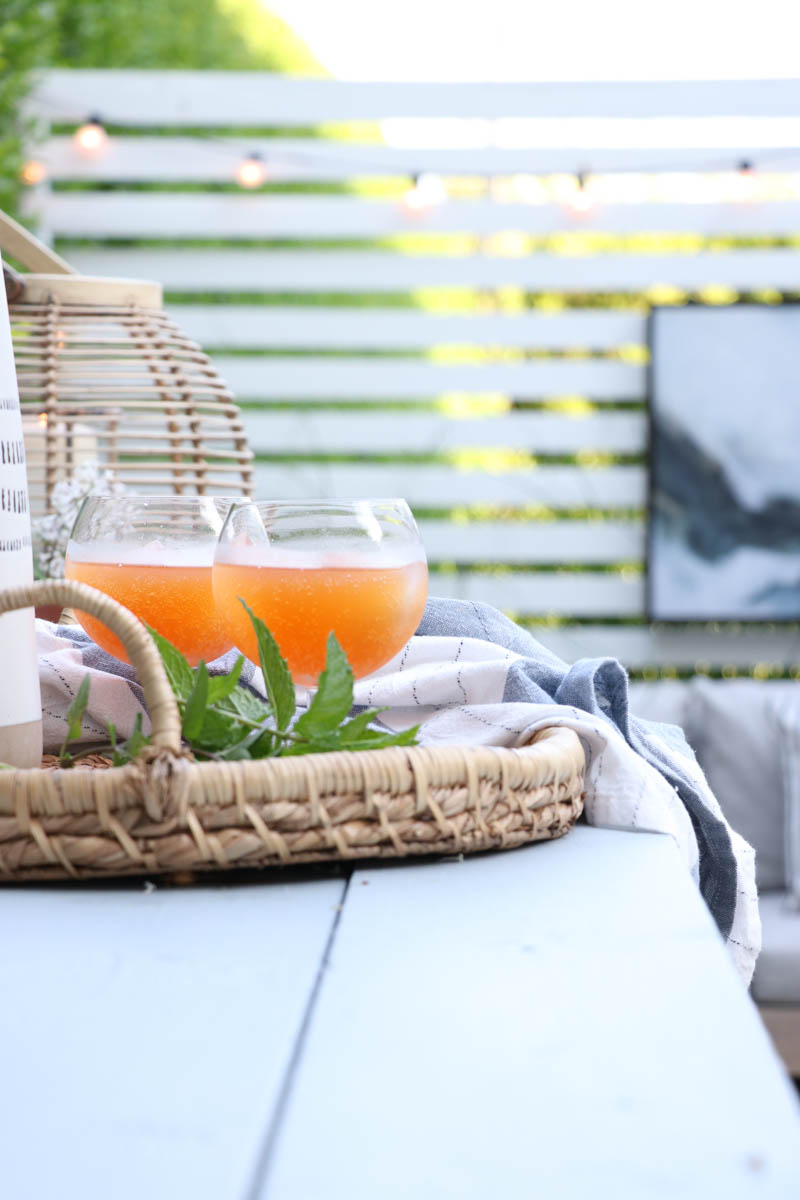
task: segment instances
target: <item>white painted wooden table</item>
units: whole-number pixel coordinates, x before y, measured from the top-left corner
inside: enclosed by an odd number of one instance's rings
[[[0,993],[3,1015],[0,1187],[9,1200],[350,1200],[566,1197],[795,1200],[800,1193],[800,1109],[693,886],[667,838],[579,828],[562,841],[472,860],[359,870],[349,879],[276,880],[148,891],[143,886],[0,890]]]

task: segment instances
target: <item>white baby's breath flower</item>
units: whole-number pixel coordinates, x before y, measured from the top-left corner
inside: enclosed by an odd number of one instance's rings
[[[38,578],[64,578],[66,546],[78,512],[83,501],[89,495],[122,495],[125,491],[125,486],[116,480],[112,472],[107,470],[101,472],[96,459],[78,465],[70,477],[55,484],[51,494],[51,511],[32,521],[35,572]]]

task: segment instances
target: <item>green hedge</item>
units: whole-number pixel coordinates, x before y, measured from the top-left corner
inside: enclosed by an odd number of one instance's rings
[[[0,7],[0,207],[16,214],[21,190],[20,176],[27,133],[23,108],[33,69],[38,67],[265,70],[310,75],[324,73],[300,38],[279,18],[265,10],[258,0],[39,0],[2,0]]]

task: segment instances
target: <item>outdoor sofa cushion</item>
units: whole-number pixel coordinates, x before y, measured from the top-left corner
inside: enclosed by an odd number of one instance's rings
[[[791,697],[782,699],[776,697],[773,701],[772,710],[779,734],[779,749],[785,807],[784,819],[785,851],[785,863],[787,886],[797,907],[800,908],[800,688],[795,688]]]
[[[799,688],[795,681],[765,681],[749,679],[715,680],[696,677],[689,683],[686,716],[687,736],[729,823],[756,850],[756,874],[759,891],[782,890],[787,884],[785,846],[786,808],[781,753],[781,735],[775,712],[792,700]]]
[[[752,987],[753,996],[761,1003],[790,1004],[800,1004],[800,910],[794,907],[787,893],[769,892],[760,894],[759,904],[762,926],[762,949],[757,961]]]

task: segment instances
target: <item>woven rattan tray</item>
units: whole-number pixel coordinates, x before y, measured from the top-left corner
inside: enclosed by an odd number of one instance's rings
[[[34,604],[72,605],[99,618],[122,639],[143,688],[152,724],[152,742],[132,765],[110,769],[0,770],[0,881],[42,880],[286,865],[296,863],[480,851],[558,837],[569,831],[582,810],[584,755],[577,735],[562,726],[539,731],[531,745],[520,749],[445,747],[333,753],[247,762],[194,762],[181,746],[179,713],[154,643],[138,620],[111,598],[82,584],[60,580],[0,591],[0,614]]]

